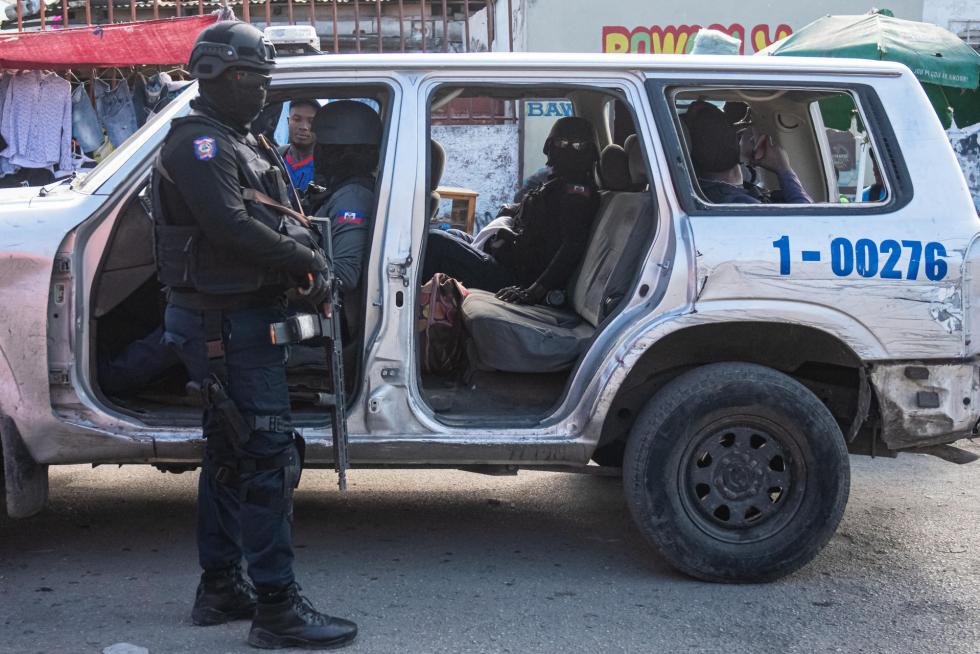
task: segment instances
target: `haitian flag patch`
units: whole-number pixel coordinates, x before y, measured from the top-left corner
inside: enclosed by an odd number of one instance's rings
[[[362,213],[354,211],[348,211],[344,210],[339,212],[334,221],[339,224],[348,224],[359,225],[363,223],[364,217]]]
[[[195,153],[195,157],[199,160],[205,161],[213,159],[215,157],[217,148],[215,138],[211,137],[201,137],[193,141]]]

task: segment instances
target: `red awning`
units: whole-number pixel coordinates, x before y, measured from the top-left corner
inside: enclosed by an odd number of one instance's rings
[[[146,65],[170,65],[186,63],[198,33],[218,19],[216,15],[187,17],[33,32],[11,33],[0,32],[0,69],[54,69]]]

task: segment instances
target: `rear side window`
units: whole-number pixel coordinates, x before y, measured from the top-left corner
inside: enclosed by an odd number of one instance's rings
[[[674,128],[677,150],[677,183],[683,200],[690,198],[700,214],[745,210],[790,212],[820,207],[845,212],[872,212],[892,205],[897,193],[896,175],[882,165],[883,137],[858,93],[848,88],[708,85],[701,86],[657,84],[655,103]],[[905,170],[900,161],[891,161],[898,168]]]
[[[816,136],[820,145],[820,151],[826,165],[833,175],[830,199],[843,203],[885,202],[889,192],[873,144],[871,135],[861,119],[861,114],[852,95],[847,93],[836,93],[827,97],[812,102],[810,108]],[[819,130],[822,125],[826,143],[821,137]]]

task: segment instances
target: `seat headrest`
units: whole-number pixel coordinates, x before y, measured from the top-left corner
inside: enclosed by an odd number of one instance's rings
[[[602,189],[612,191],[626,191],[630,184],[629,166],[628,157],[625,150],[620,146],[613,143],[605,147],[600,154],[599,167],[599,175]]]
[[[640,147],[640,143],[636,135],[632,134],[625,139],[624,148],[628,158],[629,169],[631,184],[635,187],[642,187],[648,184],[648,180],[643,152]]]
[[[441,144],[434,139],[430,139],[430,191],[434,191],[439,185],[444,171],[446,158],[445,150]]]

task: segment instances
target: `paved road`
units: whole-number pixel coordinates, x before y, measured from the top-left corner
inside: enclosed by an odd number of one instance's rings
[[[895,460],[854,458],[851,500],[840,530],[816,561],[793,576],[769,585],[729,586],[698,583],[675,573],[645,544],[630,522],[618,479],[525,472],[516,477],[497,478],[452,471],[353,471],[351,492],[344,499],[335,492],[331,472],[306,472],[296,499],[298,576],[317,605],[357,620],[362,634],[349,652],[407,653],[738,652],[980,652],[980,464],[957,466],[928,457],[907,455]],[[210,628],[192,627],[188,615],[196,578],[193,525],[196,473],[166,476],[152,469],[78,466],[52,469],[51,506],[42,516],[18,523],[0,517],[0,652],[98,652],[117,641],[143,645],[154,654],[177,652],[245,652],[246,622]]]

